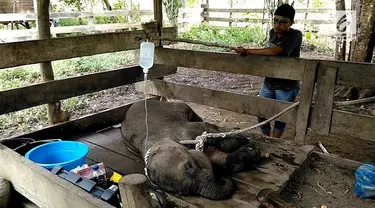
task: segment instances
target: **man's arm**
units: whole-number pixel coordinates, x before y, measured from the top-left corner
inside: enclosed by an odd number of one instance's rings
[[[273,56],[278,54],[282,52],[284,49],[278,46],[270,48],[252,49],[246,49],[241,47],[237,48],[234,49],[236,53],[237,53],[243,56],[248,55],[268,55]]]

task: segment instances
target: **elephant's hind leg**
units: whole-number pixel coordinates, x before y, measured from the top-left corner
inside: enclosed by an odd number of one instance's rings
[[[252,144],[248,144],[241,147],[235,151],[231,153],[229,153],[227,158],[226,161],[226,165],[228,169],[232,172],[237,172],[247,170],[252,168],[259,163],[259,162],[261,158],[261,151],[253,145]]]
[[[231,137],[219,138],[208,138],[207,140],[207,144],[210,145],[214,146],[225,152],[230,153],[235,151],[241,147],[245,145],[249,144],[249,140],[245,137],[241,136],[229,136]]]
[[[259,162],[261,154],[260,150],[255,147],[255,146],[250,144],[246,144],[233,152],[229,153],[224,152],[220,149],[214,146],[208,146],[206,149],[206,153],[209,158],[215,169],[222,173],[226,173],[237,172],[247,170],[253,167]]]

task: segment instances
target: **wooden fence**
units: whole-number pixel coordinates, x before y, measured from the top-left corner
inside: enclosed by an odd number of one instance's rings
[[[54,37],[56,34],[73,33],[83,33],[88,34],[99,31],[128,30],[133,30],[142,28],[140,22],[130,23],[121,23],[99,24],[94,24],[94,17],[111,17],[115,16],[130,17],[133,15],[146,16],[153,16],[153,10],[141,10],[137,11],[125,10],[115,10],[113,11],[91,12],[50,12],[50,19],[56,19],[79,18],[88,18],[88,25],[70,26],[59,26],[57,27],[51,26],[51,33]],[[0,30],[0,37],[3,41],[7,42],[15,40],[26,40],[37,39],[37,35],[38,33],[37,29],[22,29],[20,30]],[[11,22],[15,22],[15,23],[27,21],[36,21],[36,13],[13,13],[11,14],[0,14],[0,23],[7,24]]]
[[[299,143],[305,143],[306,132],[310,129],[320,135],[337,134],[349,135],[364,140],[375,142],[375,117],[356,114],[337,110],[333,110],[333,97],[335,84],[339,85],[360,87],[375,89],[375,64],[319,60],[312,60],[297,58],[261,56],[252,56],[242,57],[235,54],[173,49],[168,49],[161,46],[168,43],[155,41],[158,47],[155,51],[155,65],[150,71],[147,86],[143,90],[142,85],[137,85],[137,89],[154,95],[167,97],[225,109],[255,116],[270,117],[293,103],[233,93],[199,87],[173,83],[156,79],[176,72],[176,66],[266,77],[284,78],[302,81],[300,105],[277,119],[297,126],[295,141]],[[153,37],[176,38],[177,32],[175,28],[157,28],[162,31],[147,32],[142,30],[61,38],[38,40],[0,44],[0,69],[18,66],[111,52],[139,49],[139,38]],[[13,187],[19,192],[30,199],[40,207],[75,207],[108,207],[103,201],[94,197],[27,160],[4,146],[0,144],[1,152],[0,164],[2,164],[1,175],[12,182]],[[101,90],[138,82],[142,80],[142,70],[137,66],[114,70],[47,82],[8,90],[0,92],[0,114],[4,114],[51,102]],[[48,131],[59,131],[59,136],[102,128],[106,125],[120,123],[130,105],[124,105],[115,108],[49,127],[25,135],[32,135],[38,139],[43,139]],[[158,12],[154,17],[161,26],[161,0],[155,0],[155,7]],[[314,86],[317,90],[314,106],[312,102]],[[47,197],[53,192],[56,198]]]
[[[356,114],[337,110],[333,110],[333,94],[335,85],[360,87],[375,89],[375,64],[335,61],[299,59],[280,57],[257,56],[241,57],[234,54],[158,48],[155,57],[156,69],[152,70],[151,77],[157,77],[174,72],[176,66],[268,77],[284,78],[302,81],[300,105],[278,119],[296,126],[296,141],[302,144],[308,128],[317,133],[325,135],[330,133],[343,134],[368,140],[375,141],[374,135],[375,117]],[[110,52],[135,49],[139,47],[139,43],[136,38],[145,35],[143,31],[131,31],[124,33],[113,33],[64,38],[60,38],[0,44],[0,55],[4,61],[0,63],[0,68],[5,68],[48,61],[58,60]],[[131,68],[111,71],[43,83],[0,92],[0,113],[2,114],[19,110],[42,104],[118,86],[141,80],[140,68]],[[257,116],[270,117],[290,105],[291,103],[232,93],[166,82],[158,80],[154,80],[149,83],[149,93],[155,95],[169,97]],[[163,37],[174,37],[176,33],[173,28],[164,28]],[[316,84],[317,93],[314,106],[311,104],[313,88]],[[89,82],[93,83],[91,87],[83,89]],[[123,80],[119,77],[129,77]],[[232,67],[235,62],[237,68]],[[360,127],[361,131],[356,130]]]
[[[242,9],[226,8],[209,8],[209,4],[202,4],[201,7],[204,11],[200,14],[204,21],[209,22],[223,22],[234,23],[232,22],[239,23],[243,22],[250,23],[266,23],[270,21],[268,17],[263,18],[265,19],[255,18],[247,18],[243,17],[239,18],[217,17],[210,16],[210,14],[214,13],[221,13],[238,14],[242,13],[243,14],[265,14],[268,12],[263,8]],[[322,18],[316,19],[307,19],[308,14],[320,14],[325,15],[329,14],[335,10],[325,8],[323,9],[296,9],[296,14],[305,14],[306,18],[300,19],[295,19],[296,24],[333,24],[334,22],[332,18],[326,19]]]
[[[90,19],[87,25],[67,26],[56,26],[58,27],[50,26],[51,33],[54,37],[58,34],[79,33],[89,34],[97,32],[105,32],[123,30],[137,30],[141,29],[141,22],[125,23],[94,24],[94,17],[110,17],[119,16],[128,18],[129,17],[137,15],[142,16],[153,16],[153,10],[111,10],[113,11],[91,12],[50,12],[50,19],[86,18]],[[6,42],[12,42],[22,40],[32,40],[37,39],[38,32],[36,28],[32,29],[8,30],[0,30],[0,39]],[[8,13],[6,14],[0,14],[0,23],[7,24],[12,22],[17,23],[27,21],[36,21],[36,13]],[[183,9],[180,11],[181,17],[178,21],[183,24],[189,23],[191,20],[189,14],[194,13],[191,9]],[[164,13],[163,20],[164,25],[170,22]]]
[[[95,32],[102,31],[125,30],[131,30],[140,29],[141,25],[140,22],[128,23],[94,24],[94,17],[109,17],[120,16],[128,18],[135,15],[144,16],[153,16],[153,10],[112,10],[114,11],[90,12],[50,12],[50,18],[53,19],[80,18],[88,18],[89,20],[87,25],[72,26],[65,26],[51,27],[51,34],[55,36],[58,34],[73,33],[82,33],[89,34]],[[233,14],[246,13],[261,14],[265,12],[265,10],[261,8],[249,9],[238,9],[216,8],[209,8],[207,4],[201,4],[202,9],[201,16],[205,22],[226,22],[231,23],[235,22],[239,23],[243,22],[252,23],[265,23],[270,22],[268,18],[261,19],[259,18],[231,18],[210,16],[210,14],[221,13],[229,13]],[[0,38],[5,42],[16,40],[26,40],[37,39],[37,29],[22,29],[20,30],[0,30]],[[36,13],[7,13],[5,14],[0,14],[0,23],[6,24],[4,23],[31,21],[35,21],[36,17]],[[179,22],[185,25],[192,21],[191,15],[189,16],[196,9],[181,9],[180,13]],[[333,20],[331,19],[326,20],[318,19],[297,19],[296,24],[333,24]],[[333,9],[296,9],[296,12],[302,14],[329,14]],[[163,14],[164,23],[169,23],[167,16]]]

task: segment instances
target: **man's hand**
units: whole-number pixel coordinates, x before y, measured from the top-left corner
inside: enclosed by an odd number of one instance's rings
[[[236,47],[238,48],[234,48],[234,51],[238,54],[242,56],[246,56],[247,54],[247,49],[246,49],[242,47]]]

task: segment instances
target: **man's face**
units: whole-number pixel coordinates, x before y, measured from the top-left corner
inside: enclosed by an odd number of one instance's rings
[[[275,14],[273,21],[274,27],[274,31],[279,34],[281,34],[287,32],[292,24],[293,24],[293,22],[290,18],[282,16],[276,15]]]

